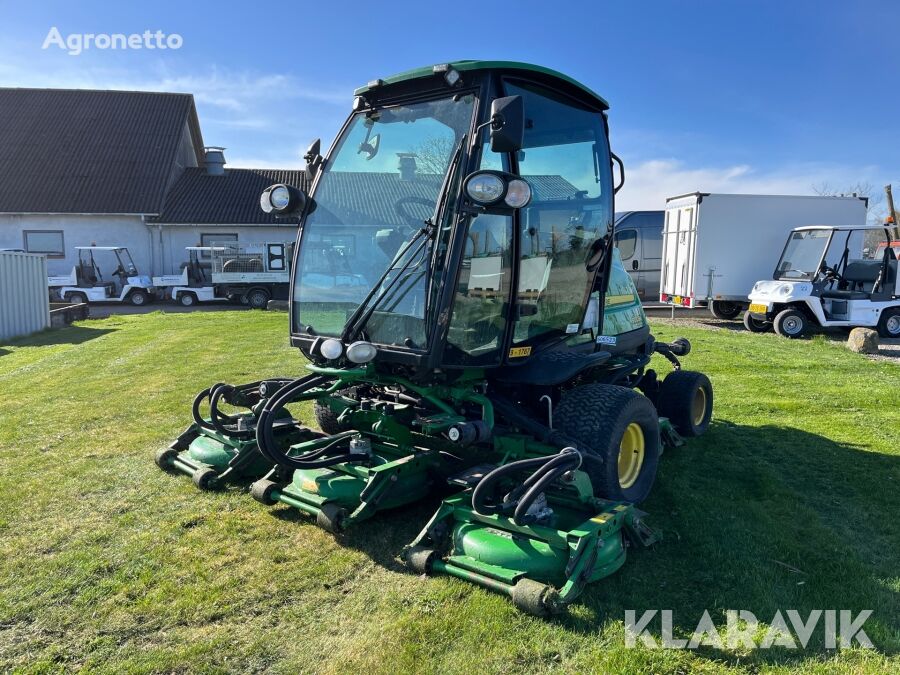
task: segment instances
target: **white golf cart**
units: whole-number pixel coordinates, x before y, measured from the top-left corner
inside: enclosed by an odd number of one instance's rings
[[[112,246],[92,246],[74,247],[78,254],[78,262],[69,275],[47,277],[51,295],[66,302],[79,303],[104,302],[128,302],[136,306],[145,305],[151,298],[155,290],[149,276],[140,275],[127,248]],[[116,268],[105,279],[96,260],[97,257],[110,257],[105,254],[111,254],[115,259]]]
[[[897,256],[890,244],[890,230],[880,226],[859,227],[807,226],[791,231],[772,280],[757,281],[749,295],[750,305],[744,317],[744,324],[750,331],[763,332],[773,326],[777,334],[790,338],[799,338],[812,325],[824,327],[876,327],[881,337],[900,338],[900,282]],[[883,237],[886,245],[872,245],[872,239]]]
[[[199,302],[215,301],[228,302],[228,297],[220,297],[216,295],[216,287],[212,284],[211,276],[204,268],[200,260],[201,254],[205,253],[211,255],[215,252],[223,252],[225,247],[203,246],[186,247],[189,259],[179,275],[166,275],[153,277],[153,285],[161,290],[161,298],[170,299],[186,307],[192,306]]]

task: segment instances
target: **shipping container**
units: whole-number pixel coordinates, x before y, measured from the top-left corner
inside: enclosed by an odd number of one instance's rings
[[[43,255],[9,251],[0,251],[0,342],[39,331],[48,327],[50,322],[46,259]]]

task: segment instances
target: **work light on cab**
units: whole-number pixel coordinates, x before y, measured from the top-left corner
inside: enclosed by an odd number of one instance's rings
[[[466,181],[465,187],[466,193],[470,198],[479,205],[487,207],[506,207],[515,209],[524,207],[530,202],[532,194],[530,186],[525,180],[503,172],[489,171],[479,171],[470,175]]]
[[[283,184],[276,184],[265,189],[260,197],[260,207],[266,213],[280,217],[298,215],[302,212],[306,205],[307,199],[306,194],[300,189]]]

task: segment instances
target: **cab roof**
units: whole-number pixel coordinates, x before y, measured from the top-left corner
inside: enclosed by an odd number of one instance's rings
[[[429,77],[442,72],[449,67],[462,73],[483,70],[521,71],[546,78],[559,80],[578,90],[594,101],[601,109],[608,109],[609,105],[607,101],[592,90],[576,80],[557,71],[541,66],[522,62],[506,61],[463,60],[440,64],[436,64],[399,73],[386,78],[372,81],[354,91],[354,95],[360,95],[373,90],[380,86],[394,84],[415,79]]]

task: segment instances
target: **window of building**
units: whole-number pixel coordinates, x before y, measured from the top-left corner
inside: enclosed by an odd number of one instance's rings
[[[238,242],[238,234],[234,233],[201,233],[200,238],[200,246],[207,247],[229,242]],[[209,252],[201,252],[201,258],[208,259],[211,257]]]
[[[65,256],[64,239],[63,231],[35,230],[26,230],[24,233],[24,247],[27,252],[45,254],[49,257],[61,258]]]

